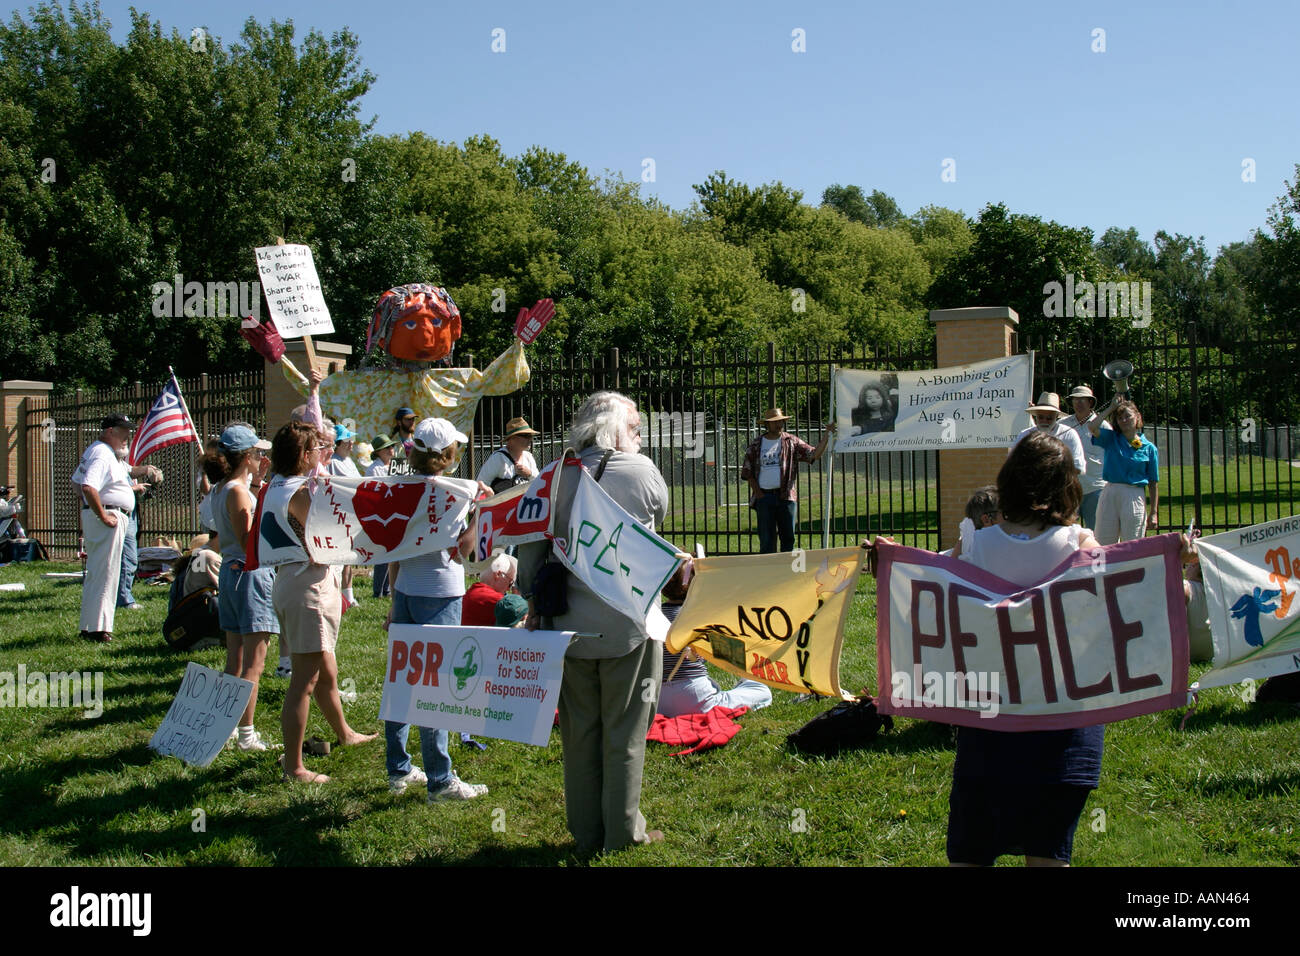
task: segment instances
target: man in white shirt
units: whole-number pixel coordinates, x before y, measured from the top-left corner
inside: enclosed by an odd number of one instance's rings
[[[491,488],[494,494],[500,493],[515,485],[533,479],[538,470],[536,462],[530,451],[535,436],[538,432],[530,428],[528,422],[521,416],[509,420],[506,425],[503,445],[487,457],[477,476],[477,480]]]
[[[1102,446],[1094,444],[1087,423],[1096,417],[1095,410],[1096,399],[1090,387],[1082,385],[1075,388],[1068,397],[1075,413],[1062,419],[1059,424],[1072,430],[1078,435],[1085,453],[1087,464],[1086,470],[1080,477],[1083,494],[1080,512],[1084,524],[1089,528],[1095,528],[1097,508],[1101,493],[1106,483],[1102,476],[1104,465],[1105,451]],[[1104,421],[1100,424],[1103,430],[1111,430],[1111,425]]]
[[[1069,450],[1074,460],[1076,470],[1081,476],[1086,472],[1087,464],[1083,445],[1078,434],[1072,429],[1065,426],[1059,421],[1062,415],[1059,394],[1050,392],[1042,392],[1039,397],[1038,404],[1029,406],[1028,410],[1035,424],[1019,433],[1013,447],[1028,434],[1036,429],[1041,430],[1061,440]]]
[[[124,414],[114,413],[103,419],[101,437],[85,451],[71,479],[81,498],[81,521],[87,558],[80,614],[80,633],[83,638],[104,643],[111,641],[124,541],[135,500],[131,477],[148,475],[150,466],[131,467],[118,458],[117,451],[128,447],[134,425]]]

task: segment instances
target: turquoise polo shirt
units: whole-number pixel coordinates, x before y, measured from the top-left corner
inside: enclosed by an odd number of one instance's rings
[[[1159,456],[1157,447],[1140,434],[1136,436],[1142,443],[1136,450],[1118,429],[1110,430],[1103,429],[1098,436],[1092,437],[1092,444],[1104,449],[1106,453],[1103,470],[1103,479],[1108,482],[1136,485],[1159,484]]]

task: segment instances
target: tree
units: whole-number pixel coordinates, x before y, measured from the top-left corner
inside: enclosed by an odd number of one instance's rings
[[[1270,209],[1267,220],[1268,229],[1257,234],[1260,265],[1255,291],[1265,325],[1280,331],[1294,332],[1300,325],[1300,224],[1296,220],[1300,213],[1300,164],[1296,164],[1294,180],[1285,183],[1285,192]]]
[[[1136,229],[1131,227],[1124,231],[1117,227],[1110,227],[1095,244],[1096,255],[1102,265],[1116,272],[1149,278],[1154,272],[1156,265],[1156,257],[1150,246],[1141,240]]]

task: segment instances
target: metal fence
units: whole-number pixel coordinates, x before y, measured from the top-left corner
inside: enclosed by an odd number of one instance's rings
[[[671,508],[662,533],[680,545],[703,544],[709,554],[749,553],[758,549],[747,484],[740,479],[745,450],[762,428],[758,423],[767,408],[777,405],[791,417],[786,428],[816,447],[828,417],[832,370],[835,366],[895,370],[928,369],[936,363],[932,342],[910,348],[832,352],[805,350],[698,351],[648,356],[613,349],[602,355],[535,364],[528,385],[512,395],[482,401],[475,420],[473,464],[480,464],[500,443],[506,421],[521,415],[539,432],[533,452],[541,465],[563,453],[566,429],[579,402],[597,389],[616,389],[634,399],[642,413],[643,449],[661,470],[670,489]],[[887,533],[908,544],[926,544],[937,531],[937,454],[929,452],[834,456],[827,452],[816,464],[799,466],[797,532],[802,546],[820,547],[824,507],[831,502],[831,545],[854,543],[867,534]],[[827,469],[835,471],[830,499],[825,494]]]
[[[24,516],[28,533],[40,539],[55,558],[75,557],[79,547],[80,500],[70,481],[84,449],[99,437],[103,417],[120,410],[139,423],[161,389],[162,383],[146,387],[139,383],[129,388],[96,391],[29,403],[25,433],[28,481],[28,505]],[[147,546],[156,537],[185,538],[199,530],[196,505],[200,452],[192,442],[156,451],[147,461],[164,471],[164,479],[139,506],[140,541]],[[248,420],[261,434],[265,428],[263,371],[259,369],[236,374],[207,375],[178,382],[201,437],[214,439],[230,420]]]
[[[1020,337],[1019,348],[1035,352],[1035,389],[1058,392],[1063,399],[1077,385],[1089,385],[1103,402],[1114,392],[1100,372],[1108,361],[1127,358],[1135,368],[1130,384],[1133,399],[1145,420],[1145,433],[1159,448],[1161,467],[1161,521],[1164,528],[1186,527],[1191,520],[1207,535],[1300,512],[1300,475],[1292,460],[1300,456],[1300,434],[1295,423],[1300,417],[1300,335],[1242,336],[1227,349],[1199,342],[1193,327],[1185,334],[1132,329],[1104,338],[1049,339]]]

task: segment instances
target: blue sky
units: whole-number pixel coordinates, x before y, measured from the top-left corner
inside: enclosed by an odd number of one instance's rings
[[[1256,3],[943,3],[718,2],[572,3],[287,0],[279,3],[136,0],[136,7],[187,36],[199,25],[231,44],[247,18],[293,20],[300,36],[314,28],[327,35],[346,26],[359,37],[362,61],[378,78],[362,109],[380,134],[420,130],[442,141],[489,133],[513,156],[535,143],[564,153],[598,175],[607,169],[642,181],[645,159],[654,159],[654,180],[641,188],[677,209],[691,205],[696,184],[717,169],[752,185],[779,179],[816,204],[826,186],[836,182],[886,191],[909,213],[928,203],[957,208],[973,216],[989,201],[1101,234],[1109,225],[1134,226],[1148,242],[1158,229],[1205,237],[1209,248],[1250,237],[1300,162],[1300,98],[1294,61],[1300,4],[1279,0]],[[102,3],[119,41],[129,29],[128,3]],[[1255,182],[1243,182],[1243,160],[1254,160]],[[493,52],[494,29],[504,30],[505,52]],[[1105,52],[1094,52],[1096,29],[1104,30]],[[794,52],[794,30],[803,30],[804,52]],[[940,178],[948,158],[957,180]]]

